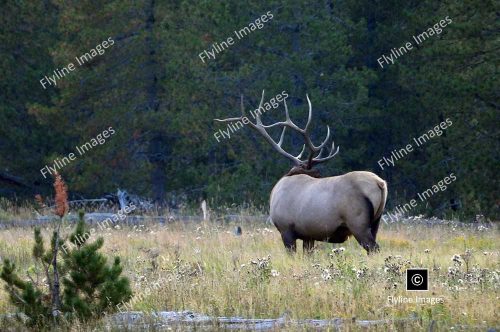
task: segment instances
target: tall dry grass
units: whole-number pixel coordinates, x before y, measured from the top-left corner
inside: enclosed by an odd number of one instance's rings
[[[131,305],[132,310],[151,311],[174,311],[189,310],[213,316],[278,317],[285,313],[293,318],[315,318],[376,319],[418,317],[412,326],[425,327],[434,319],[443,330],[461,325],[470,327],[485,328],[499,325],[500,273],[500,250],[498,229],[476,230],[443,226],[403,225],[381,226],[378,241],[381,247],[381,252],[370,257],[352,238],[332,252],[333,245],[318,242],[316,251],[311,256],[304,256],[300,250],[296,255],[289,255],[284,249],[278,232],[270,225],[245,223],[242,236],[233,235],[234,225],[208,222],[201,224],[170,224],[166,226],[150,225],[139,227],[110,228],[97,234],[105,238],[104,250],[111,257],[118,254],[122,259],[125,274],[130,278],[135,296]],[[0,231],[0,258],[8,257],[15,261],[22,272],[31,266],[32,229],[11,229]],[[405,292],[404,270],[408,267],[424,267],[430,270],[430,292]],[[387,296],[416,297],[444,298],[444,304],[390,304]],[[0,312],[14,312],[5,293],[0,292]],[[51,228],[47,227],[44,234],[49,235]]]

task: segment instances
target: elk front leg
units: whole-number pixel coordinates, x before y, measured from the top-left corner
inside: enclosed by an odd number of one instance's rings
[[[313,252],[314,246],[314,240],[303,240],[303,250],[304,254],[311,254]]]
[[[285,247],[289,252],[291,252],[295,253],[296,251],[296,242],[297,238],[294,232],[290,230],[286,230],[280,233]]]

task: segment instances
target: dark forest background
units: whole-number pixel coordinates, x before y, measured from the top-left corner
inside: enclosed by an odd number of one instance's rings
[[[212,133],[225,127],[212,119],[240,115],[239,98],[243,93],[248,109],[256,109],[263,88],[268,99],[285,90],[290,96],[287,101],[293,119],[303,126],[307,113],[306,93],[312,98],[315,142],[322,140],[327,123],[341,152],[322,168],[323,175],[339,175],[352,170],[370,170],[383,177],[389,184],[389,209],[406,202],[453,172],[457,180],[417,209],[430,215],[447,216],[453,213],[469,218],[478,214],[498,219],[499,123],[498,119],[499,9],[496,1],[265,1],[93,1],[18,1],[2,1],[0,27],[0,195],[20,200],[51,192],[52,179],[43,179],[39,169],[68,154],[112,125],[117,134],[61,170],[73,197],[98,198],[119,188],[169,204],[183,196],[194,203],[205,196],[212,206],[249,203],[266,206],[272,185],[292,166],[247,127],[237,132],[230,140],[216,141]],[[58,86],[43,89],[39,81],[110,37],[116,42],[105,53],[58,81]],[[382,171],[376,162],[394,149],[401,148],[449,117],[454,124],[442,134]],[[197,54],[232,35],[270,10],[274,18],[204,65]],[[454,22],[382,70],[376,60],[448,16]],[[285,148],[298,154],[302,145],[298,136],[288,136]],[[282,106],[265,114],[264,123],[285,118]]]

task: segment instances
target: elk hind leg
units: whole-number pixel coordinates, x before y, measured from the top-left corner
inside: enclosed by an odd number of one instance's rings
[[[296,252],[296,242],[297,238],[295,233],[293,231],[289,230],[286,230],[281,232],[281,236],[285,247],[289,252]]]
[[[379,251],[379,247],[375,240],[375,238],[372,233],[372,230],[369,228],[367,228],[361,231],[354,231],[353,234],[358,243],[366,250],[368,254],[371,254],[376,252]]]
[[[359,214],[355,219],[350,221],[355,221],[355,223],[350,225],[354,226],[350,230],[358,242],[367,252],[369,254],[379,251],[379,247],[375,240],[378,229],[380,219],[373,220],[374,211],[373,206],[370,200],[365,197],[366,209]]]
[[[376,239],[376,238],[378,230],[380,223],[381,216],[379,218],[373,221],[371,225],[371,232],[374,239],[375,241]]]
[[[350,230],[359,244],[370,254],[379,250],[379,247],[375,239],[378,228],[378,224],[374,225],[370,216],[372,212],[368,209],[367,213],[363,213],[354,220],[352,221],[357,221],[351,225],[355,226],[350,228]]]

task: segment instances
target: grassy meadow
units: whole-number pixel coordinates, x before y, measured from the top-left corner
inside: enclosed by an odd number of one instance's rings
[[[132,311],[178,311],[187,310],[213,316],[238,316],[250,318],[276,318],[285,314],[292,319],[323,319],[340,318],[350,320],[409,319],[405,328],[415,330],[428,327],[432,323],[440,330],[482,329],[500,326],[500,249],[498,228],[470,228],[446,226],[425,226],[417,221],[410,224],[382,224],[377,240],[382,250],[377,254],[368,256],[352,237],[340,246],[316,242],[315,253],[303,256],[300,240],[297,254],[291,255],[284,250],[279,234],[271,224],[245,222],[240,224],[243,231],[241,236],[234,235],[235,223],[225,224],[214,222],[183,224],[175,221],[164,226],[151,224],[110,228],[96,234],[105,237],[104,251],[110,258],[116,254],[122,258],[124,273],[130,280],[135,295],[130,304]],[[0,230],[0,257],[14,259],[21,273],[33,269],[31,255],[33,236],[32,228],[12,228]],[[405,292],[405,271],[406,267],[424,267],[430,270],[430,292]],[[443,298],[443,304],[396,304],[388,302],[388,296]],[[2,286],[0,293],[0,313],[16,312]],[[372,327],[381,330],[399,330],[400,322]],[[88,325],[74,324],[72,330],[87,330]],[[48,224],[43,230],[47,240],[52,228]],[[63,232],[68,234],[71,228],[68,224]],[[353,325],[348,329],[358,329]]]

